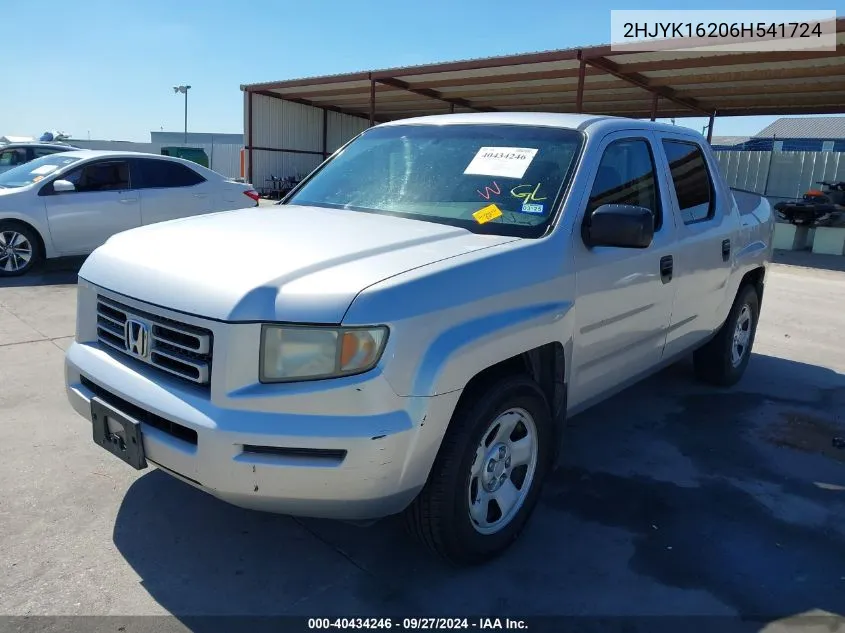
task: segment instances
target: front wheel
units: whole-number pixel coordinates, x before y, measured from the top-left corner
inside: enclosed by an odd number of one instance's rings
[[[537,502],[541,485],[551,462],[554,431],[547,401],[538,385],[526,375],[503,379],[476,393],[455,412],[425,487],[405,513],[407,525],[413,533],[436,552],[451,562],[472,564],[486,561],[502,552],[518,537]]]
[[[33,230],[27,226],[16,222],[0,222],[0,277],[22,275],[30,271],[40,263],[43,257],[37,240]]]
[[[727,319],[715,337],[694,353],[694,365],[697,376],[703,381],[720,386],[731,386],[740,380],[749,362],[755,337],[759,314],[759,298],[756,288],[752,285],[748,284],[741,287]]]

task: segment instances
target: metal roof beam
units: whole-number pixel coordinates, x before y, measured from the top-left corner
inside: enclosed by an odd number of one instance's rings
[[[499,68],[529,64],[567,61],[576,60],[579,49],[564,49],[552,51],[504,56],[415,66],[393,68],[372,72],[372,78],[378,80],[385,78],[394,78],[399,76],[420,75],[492,68]]]
[[[243,84],[240,86],[242,91],[254,92],[257,93],[263,90],[296,87],[300,86],[323,85],[337,83],[346,83],[356,81],[367,81],[370,77],[368,72],[359,72],[346,74],[319,76],[290,80],[271,82],[252,84]]]
[[[406,82],[395,78],[383,77],[379,78],[374,78],[374,81],[419,95],[444,102],[452,105],[472,109],[481,112],[494,112],[495,109],[487,107],[479,107],[475,106],[468,100],[461,98],[450,98],[446,97],[436,90],[425,88],[415,88]]]
[[[616,63],[602,57],[585,58],[586,63],[602,70],[607,73],[640,87],[649,92],[656,94],[670,101],[696,111],[700,112],[709,116],[711,111],[706,109],[694,99],[682,97],[677,95],[675,90],[668,87],[660,87],[651,85],[646,77],[637,73],[633,73],[625,71],[624,67]]]
[[[428,79],[415,82],[415,86],[419,88],[432,88],[436,89],[457,87],[461,88],[479,85],[490,85],[549,80],[577,78],[580,70],[576,66],[570,69],[554,70],[530,71],[502,74],[443,79]],[[601,75],[601,71],[587,67],[587,76]]]
[[[841,114],[845,113],[845,107],[841,103],[835,104],[830,104],[808,105],[802,105],[794,107],[780,105],[764,106],[756,106],[752,108],[733,107],[719,108],[718,113],[719,117],[730,116],[739,116],[778,115],[782,116],[806,114]]]
[[[825,78],[841,75],[845,75],[845,65],[836,65],[821,66],[813,68],[766,70],[758,70],[738,72],[734,71],[715,74],[700,73],[685,75],[678,75],[649,78],[650,85],[654,87],[661,86],[681,86],[695,84],[707,85],[714,84],[757,82],[773,80]]]
[[[275,93],[264,91],[248,91],[255,94],[300,104],[346,115],[369,120],[369,115],[343,109],[335,106],[318,104],[310,100],[291,95],[287,96],[283,96]]]
[[[710,54],[695,58],[685,58],[670,60],[660,60],[625,64],[625,68],[632,72],[649,72],[687,69],[692,68],[710,68],[754,64],[808,61],[837,57],[840,53],[836,51],[796,51],[774,51],[739,53],[715,55]]]
[[[818,81],[803,84],[763,82],[759,85],[743,85],[720,88],[718,93],[721,98],[740,96],[766,96],[774,94],[794,94],[819,93],[845,90],[845,76],[833,76],[830,81]],[[691,88],[684,91],[689,97],[702,97],[706,99],[714,94],[714,89],[705,85],[699,87]]]

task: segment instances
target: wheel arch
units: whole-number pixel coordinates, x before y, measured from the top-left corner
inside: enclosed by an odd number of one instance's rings
[[[737,290],[737,295],[745,286],[750,285],[754,286],[757,292],[758,298],[758,306],[761,307],[762,303],[765,284],[766,266],[759,266],[746,272],[743,276]]]
[[[463,390],[455,408],[456,412],[468,401],[482,393],[489,385],[506,376],[513,375],[528,375],[539,385],[547,400],[554,423],[556,438],[556,457],[560,445],[566,421],[567,395],[568,387],[566,379],[566,359],[564,347],[560,342],[549,342],[496,363],[479,371],[468,382]]]
[[[30,230],[34,233],[41,256],[45,258],[48,257],[47,245],[43,235],[39,228],[29,221],[16,217],[0,217],[0,225],[5,225],[22,226]]]

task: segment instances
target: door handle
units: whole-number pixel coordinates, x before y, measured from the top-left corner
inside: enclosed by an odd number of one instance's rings
[[[197,198],[206,198],[207,196],[207,194],[199,193],[194,193],[193,196]]]
[[[125,198],[123,199],[119,199],[119,203],[126,204],[128,204],[133,203],[137,201],[137,199],[131,198]]]
[[[673,256],[669,255],[660,258],[660,271],[661,279],[664,284],[668,283],[672,279],[673,275]]]
[[[731,243],[730,239],[723,240],[721,245],[722,257],[723,261],[727,262],[730,258],[731,250]]]

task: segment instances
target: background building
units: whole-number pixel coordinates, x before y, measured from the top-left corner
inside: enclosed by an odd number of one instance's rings
[[[186,143],[184,132],[150,131],[151,142],[147,143],[113,140],[98,140],[69,138],[66,142],[81,148],[88,149],[124,151],[134,151],[160,154],[162,147],[172,146],[202,148],[209,157],[209,167],[228,178],[241,177],[241,168],[240,159],[243,146],[243,135],[226,133],[188,133]]]
[[[824,151],[845,152],[845,117],[803,117],[799,118],[789,117],[780,118],[751,137],[714,137],[711,142],[715,150],[778,151]]]

